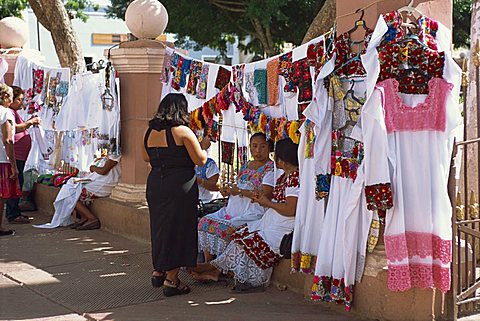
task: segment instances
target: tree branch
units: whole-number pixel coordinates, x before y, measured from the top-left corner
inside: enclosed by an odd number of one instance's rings
[[[336,0],[326,0],[324,4],[317,15],[314,19],[306,33],[302,42],[302,44],[307,42],[325,33],[334,25],[336,14]]]
[[[244,13],[247,10],[243,9],[232,8],[228,6],[223,4],[224,1],[212,0],[208,0],[209,3],[213,5],[218,7],[219,8],[227,11]]]
[[[268,56],[272,56],[274,53],[273,47],[270,46],[267,37],[260,21],[258,18],[251,18],[252,24],[254,26],[257,36],[257,37],[262,44],[264,51]]]
[[[252,35],[255,34],[255,31],[252,31],[247,29],[240,24],[232,17],[227,13],[225,16],[229,19],[231,23],[232,23],[240,30],[244,32],[248,35]]]
[[[44,10],[40,1],[38,0],[29,0],[29,3],[39,23],[49,31],[51,31],[51,28],[50,23],[47,18],[44,12]]]

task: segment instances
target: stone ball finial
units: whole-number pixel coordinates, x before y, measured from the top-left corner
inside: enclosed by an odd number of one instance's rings
[[[15,47],[19,48],[23,46],[26,42],[28,37],[28,27],[27,23],[23,20],[19,18],[15,17],[7,17],[0,20],[0,45],[4,48],[11,48]]]
[[[140,39],[155,39],[165,31],[168,21],[168,14],[163,4],[156,0],[135,0],[127,8],[125,16],[125,20],[128,28],[134,36]]]

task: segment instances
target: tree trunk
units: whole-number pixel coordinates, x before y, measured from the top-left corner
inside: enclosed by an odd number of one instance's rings
[[[336,0],[326,0],[320,11],[314,19],[306,33],[302,42],[302,44],[307,42],[327,32],[334,24],[336,16]]]
[[[467,136],[463,139],[473,139],[479,137],[477,118],[480,106],[478,104],[478,89],[480,85],[477,78],[477,73],[480,63],[480,0],[472,1],[471,31],[470,36],[471,45],[467,71],[469,81],[466,99],[466,116]],[[471,190],[476,191],[477,199],[480,191],[477,191],[477,174],[479,170],[477,160],[478,154],[476,144],[469,144],[467,150],[467,154],[462,156],[467,158],[467,165],[469,176],[469,191]]]
[[[72,74],[80,72],[85,70],[85,64],[79,41],[73,29],[70,19],[62,1],[60,0],[29,0],[30,5],[34,12],[38,20],[51,34],[58,58],[61,66],[70,68]]]

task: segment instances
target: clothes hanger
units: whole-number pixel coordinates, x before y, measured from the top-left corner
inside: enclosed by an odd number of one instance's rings
[[[361,14],[359,18],[355,21],[355,24],[353,28],[348,31],[349,36],[350,35],[354,33],[358,28],[358,27],[362,27],[366,32],[368,29],[368,28],[366,25],[366,23],[364,19],[363,21],[364,14],[364,10],[362,9],[358,9],[354,12],[356,13],[360,12]]]
[[[347,97],[349,95],[355,101],[361,105],[365,104],[364,103],[364,101],[362,101],[356,96],[354,91],[353,89],[357,81],[353,79],[351,79],[351,85],[349,89],[345,92],[345,97]]]
[[[397,12],[402,13],[406,13],[408,17],[409,16],[413,16],[416,19],[418,20],[422,15],[423,17],[423,13],[413,6],[414,2],[414,0],[411,0],[409,4],[398,9]]]

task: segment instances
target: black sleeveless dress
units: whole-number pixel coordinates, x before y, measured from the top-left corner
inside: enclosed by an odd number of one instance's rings
[[[152,169],[148,177],[147,183],[146,196],[150,214],[152,258],[155,271],[167,271],[179,267],[196,265],[197,251],[197,216],[198,188],[195,175],[194,164],[185,147],[176,145],[170,127],[163,128],[149,128],[144,139],[145,148],[149,156]],[[147,142],[152,130],[159,130],[166,129],[167,147],[148,147]]]

